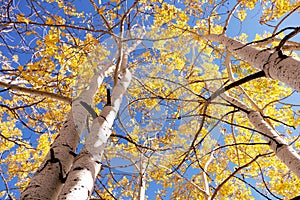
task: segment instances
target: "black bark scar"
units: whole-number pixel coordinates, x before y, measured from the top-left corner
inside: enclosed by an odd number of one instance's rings
[[[63,176],[63,168],[61,163],[59,159],[57,158],[55,158],[55,154],[53,148],[51,148],[50,151],[50,159],[48,159],[44,165],[39,171],[40,172],[45,169],[46,166],[50,163],[58,163],[59,165],[60,172],[59,173],[59,180],[63,183],[64,183],[66,179],[67,178]]]

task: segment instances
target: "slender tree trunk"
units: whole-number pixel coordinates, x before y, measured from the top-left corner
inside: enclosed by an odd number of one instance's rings
[[[214,158],[214,156],[212,152],[210,156],[210,157],[206,163],[205,164],[203,173],[202,171],[203,186],[204,190],[201,190],[204,192],[202,192],[204,196],[205,200],[211,200],[211,197],[210,192],[208,179],[207,174],[208,167],[212,162]]]
[[[67,173],[70,168],[74,158],[73,152],[75,152],[79,140],[79,136],[76,130],[72,114],[70,114],[68,119],[63,126],[58,136],[55,140],[51,147],[50,151],[37,171],[27,187],[22,193],[20,199],[23,200],[55,200],[62,186],[63,180]]]
[[[90,105],[96,93],[98,88],[103,81],[105,69],[100,72],[94,75],[90,83],[88,88],[81,93],[78,98],[73,101],[70,113],[67,120],[61,129],[59,134],[52,144],[49,152],[27,187],[22,193],[20,199],[23,200],[49,200],[56,199],[62,187],[64,180],[65,182],[66,175],[70,169],[74,159],[75,153],[80,137],[81,131],[84,129],[86,120],[88,114],[86,109],[81,105],[81,101],[86,103]]]
[[[300,178],[300,155],[294,150],[292,146],[288,145],[275,129],[274,129],[265,121],[260,113],[251,109],[247,106],[241,102],[236,99],[226,95],[227,94],[222,94],[221,96],[228,101],[236,106],[241,108],[245,111],[248,118],[255,128],[257,130],[263,134],[268,142],[270,143],[270,147],[281,161],[299,178]]]
[[[131,81],[131,74],[127,66],[129,55],[142,41],[138,40],[130,44],[130,47],[124,47],[123,43],[120,44],[119,53],[120,58],[115,69],[114,80],[115,85],[113,91],[111,98],[111,105],[107,102],[102,111],[100,116],[93,120],[92,128],[86,139],[84,146],[79,155],[75,159],[72,167],[68,174],[66,181],[58,197],[59,200],[77,200],[88,199],[92,193],[97,174],[98,174],[101,168],[101,161],[106,143],[111,134],[112,126],[117,114],[123,98]],[[142,38],[146,32],[143,31],[137,34],[137,38]],[[121,80],[117,79],[120,72],[122,76]]]
[[[226,46],[228,51],[235,54],[239,57],[247,61],[254,66],[264,71],[267,77],[279,80],[289,85],[295,89],[300,93],[300,62],[292,57],[282,56],[282,52],[277,52],[279,51],[272,52],[265,50],[259,50],[249,45],[245,45],[239,42],[224,35],[208,35],[204,38],[217,42]],[[233,104],[237,106],[242,108],[247,111],[247,116],[257,130],[265,134],[266,138],[270,143],[270,147],[275,153],[278,158],[292,171],[300,178],[300,156],[292,147],[287,144],[277,132],[277,131],[270,126],[263,118],[260,113],[249,108],[241,102],[235,99],[224,94],[220,95]]]
[[[273,52],[266,50],[259,50],[249,45],[245,45],[239,42],[224,35],[215,35],[211,35],[203,36],[204,39],[208,39],[219,43],[226,46],[227,50],[250,63],[252,65],[264,71],[267,77],[282,81],[296,90],[300,93],[300,61],[288,56],[282,55],[282,51],[277,51]]]
[[[138,196],[138,200],[145,200],[146,184],[146,162],[145,164],[146,160],[145,157],[141,151],[140,155],[139,168],[138,166],[139,174],[139,185]]]
[[[271,148],[279,159],[293,172],[294,172],[297,177],[300,178],[300,155],[286,142],[284,140],[278,133],[276,130],[272,129],[272,127],[264,120],[262,116],[259,112],[251,111],[247,116],[257,130],[267,135],[268,137],[267,139],[269,143],[270,141],[270,146]]]
[[[220,96],[227,101],[239,108],[241,108],[255,128],[258,131],[263,135],[270,144],[270,148],[273,150],[276,155],[291,171],[295,173],[296,176],[300,178],[300,155],[290,146],[284,140],[274,128],[268,123],[264,119],[260,112],[253,110],[246,105],[242,102],[237,99],[230,96],[224,93],[220,93]],[[208,89],[212,91],[216,89],[210,85],[208,85]],[[228,65],[228,60],[227,63]]]
[[[81,153],[77,156],[69,173],[64,186],[59,196],[58,200],[79,200],[88,199],[92,193],[96,177],[100,170],[101,166],[101,159],[107,139],[110,137],[111,133],[112,126],[122,101],[123,96],[127,89],[130,83],[131,79],[131,75],[130,70],[126,69],[121,80],[117,84],[114,89],[111,100],[112,105],[106,105],[103,109],[100,116],[93,121],[92,129],[87,138],[85,144]]]

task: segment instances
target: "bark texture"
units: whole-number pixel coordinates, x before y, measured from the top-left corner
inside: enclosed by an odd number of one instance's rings
[[[220,95],[226,100],[235,105],[243,109],[251,123],[252,123],[256,130],[263,134],[266,140],[270,143],[270,147],[274,152],[277,157],[299,178],[300,178],[300,155],[294,150],[292,146],[288,145],[285,141],[279,134],[276,130],[271,127],[263,118],[263,117],[258,111],[254,111],[244,104],[236,99],[225,94]]]
[[[252,65],[264,71],[267,77],[281,81],[285,83],[300,92],[300,61],[282,54],[282,52],[277,50],[273,52],[266,50],[259,50],[249,45],[245,45],[224,35],[207,35],[205,38],[219,43],[227,47],[228,51],[247,61]],[[230,102],[246,111],[248,118],[254,126],[256,130],[260,131],[270,143],[270,148],[274,151],[276,155],[290,170],[294,172],[296,176],[300,178],[300,156],[292,147],[288,145],[275,129],[272,128],[263,118],[260,112],[254,111],[236,99],[223,94],[221,96]]]
[[[300,61],[292,57],[287,56],[283,55],[281,51],[276,51],[272,52],[267,50],[260,50],[253,47],[249,45],[245,45],[242,43],[228,37],[224,35],[214,35],[210,35],[204,36],[205,38],[219,43],[226,46],[227,50],[241,58],[245,60],[255,67],[264,71],[267,77],[282,81],[283,82],[296,90],[300,93]]]
[[[86,109],[80,104],[80,101],[83,101],[90,105],[96,93],[99,86],[103,81],[105,69],[100,72],[95,74],[91,80],[89,87],[79,95],[79,97],[73,101],[70,114],[69,112],[68,120],[67,120],[61,130],[58,136],[54,141],[44,161],[37,171],[27,187],[22,193],[20,199],[23,200],[51,200],[57,199],[58,194],[59,194],[67,174],[71,167],[74,159],[75,153],[80,137],[81,131],[84,129],[86,120],[88,113]]]
[[[126,69],[121,80],[117,84],[113,91],[112,97],[111,99],[112,105],[106,105],[103,110],[100,116],[94,120],[91,132],[88,136],[86,140],[82,151],[76,158],[74,162],[73,166],[68,175],[65,185],[62,190],[59,196],[58,200],[77,200],[88,199],[92,193],[94,185],[95,180],[100,170],[101,166],[101,158],[104,151],[105,145],[111,133],[112,126],[122,101],[123,96],[127,89],[130,83],[131,79],[131,75],[130,70]]]
[[[279,132],[275,131],[268,123],[267,124],[259,112],[258,112],[253,111],[248,114],[249,121],[250,120],[257,130],[267,135],[269,137],[265,138],[270,142],[270,146],[271,148],[279,159],[293,172],[294,172],[297,177],[300,178],[300,155],[292,148],[294,147],[289,146],[278,133]]]

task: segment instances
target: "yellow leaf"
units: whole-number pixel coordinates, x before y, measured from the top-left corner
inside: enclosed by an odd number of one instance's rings
[[[30,20],[26,18],[24,18],[24,22],[27,24],[29,24]]]
[[[30,20],[24,17],[26,16],[23,14],[17,14],[16,17],[17,17],[17,21],[22,22],[26,22],[24,23],[28,24]]]
[[[39,46],[41,46],[43,44],[41,40],[36,40],[36,44]]]
[[[47,17],[46,24],[51,24],[49,25],[54,24],[54,22],[51,18]]]
[[[7,191],[1,191],[0,193],[0,197],[4,197],[4,196],[6,192]]]
[[[244,21],[247,15],[245,10],[239,10],[238,13],[238,18],[242,21]]]
[[[17,19],[19,22],[23,22],[24,20],[24,16],[26,15],[22,14],[16,14]]]
[[[98,13],[101,14],[105,14],[104,10],[105,10],[106,7],[104,5],[102,8],[98,9]]]
[[[33,32],[30,31],[26,32],[26,34],[27,36],[33,34],[31,33]]]
[[[18,55],[13,55],[12,58],[14,62],[18,62],[18,58],[19,60]]]

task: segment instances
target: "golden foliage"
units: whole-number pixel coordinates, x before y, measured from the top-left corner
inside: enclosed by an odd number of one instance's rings
[[[149,0],[139,1],[129,13],[125,13],[130,5],[125,5],[123,1],[113,0],[100,5],[88,3],[92,11],[84,11],[67,1],[45,0],[41,4],[38,12],[31,15],[25,12],[21,14],[16,7],[11,11],[14,22],[5,23],[10,38],[19,34],[21,35],[17,42],[0,43],[1,68],[0,81],[41,92],[46,92],[74,99],[81,90],[85,89],[91,77],[97,69],[102,69],[107,62],[112,65],[118,62],[117,52],[122,41],[125,48],[131,45],[130,39],[120,37],[120,31],[127,37],[126,28],[147,26],[146,40],[138,48],[145,50],[140,54],[131,56],[127,65],[133,73],[133,79],[113,129],[114,134],[107,145],[105,155],[106,167],[101,173],[104,187],[97,181],[94,196],[100,195],[104,199],[111,199],[114,194],[120,199],[136,198],[140,186],[138,181],[144,164],[143,174],[147,181],[146,188],[157,186],[161,188],[154,194],[147,194],[149,198],[196,199],[205,199],[204,188],[208,186],[208,195],[212,196],[219,184],[223,184],[216,194],[216,199],[254,199],[254,191],[249,184],[261,191],[268,189],[276,196],[291,198],[299,193],[300,181],[271,151],[263,136],[253,130],[253,125],[240,110],[219,96],[210,103],[207,98],[229,81],[228,66],[224,66],[227,53],[226,47],[204,39],[207,34],[223,34],[237,27],[224,27],[231,14],[235,16],[242,22],[246,22],[257,7],[262,6],[260,23],[264,24],[283,17],[297,9],[300,5],[297,1],[275,1],[239,0],[235,12],[230,1],[224,2],[204,0],[179,1],[173,4],[162,1]],[[1,174],[5,174],[4,182],[12,188],[23,190],[31,179],[27,177],[35,172],[49,150],[50,146],[70,111],[70,105],[55,98],[45,97],[19,90],[4,88],[1,92],[0,136]],[[283,101],[294,92],[283,83],[272,79],[261,78],[242,84],[243,92],[236,87],[224,92],[238,99],[254,110],[260,108],[266,118],[288,143],[299,150],[300,144],[296,131],[292,129],[300,124],[299,112],[294,105]],[[240,79],[258,71],[246,60],[242,60],[233,53],[231,57],[231,70],[235,79]],[[112,81],[114,74],[110,73],[98,90],[93,103],[96,112],[100,113],[106,101],[106,88],[114,87]],[[120,171],[129,168],[129,173],[115,173],[114,167],[109,165],[114,159],[130,162],[130,167],[123,166]],[[264,49],[277,47],[279,40],[264,44],[252,44]],[[248,42],[248,33],[240,33],[234,38],[244,43]],[[256,34],[255,41],[270,37],[272,33]],[[238,169],[251,161],[258,155],[268,154],[245,167]],[[8,191],[0,191],[0,199],[7,195]],[[10,30],[9,23],[14,23],[15,28]],[[13,53],[8,53],[3,48],[9,49]],[[285,37],[283,32],[278,38]]]

